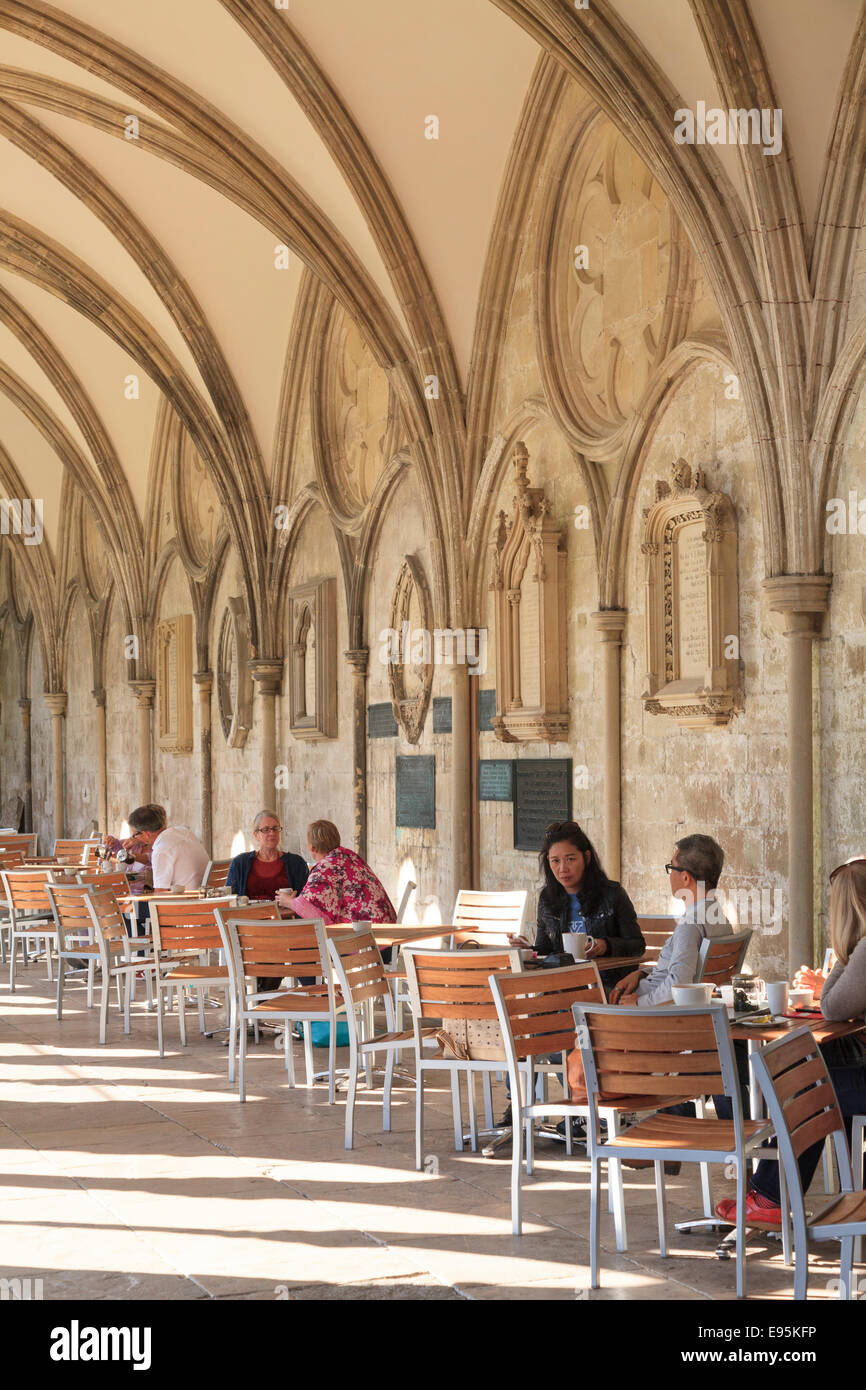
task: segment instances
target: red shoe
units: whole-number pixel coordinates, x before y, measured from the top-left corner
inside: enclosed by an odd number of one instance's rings
[[[750,1189],[746,1195],[745,1212],[745,1225],[757,1222],[781,1228],[782,1216],[780,1207],[771,1205],[763,1198]],[[720,1219],[735,1226],[737,1217],[737,1199],[724,1199],[715,1206],[715,1213]]]

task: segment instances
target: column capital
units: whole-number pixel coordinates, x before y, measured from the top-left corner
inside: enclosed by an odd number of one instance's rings
[[[201,670],[193,673],[193,680],[199,686],[201,695],[208,695],[212,692],[214,676],[212,670]]]
[[[358,674],[366,674],[368,669],[369,655],[369,647],[358,647],[360,648],[350,649],[344,652],[344,656],[347,661],[354,669]]]
[[[104,688],[97,688],[91,691],[97,708],[105,708],[106,704],[106,692]]]
[[[782,613],[786,620],[784,630],[786,636],[798,634],[813,635],[817,632],[822,617],[828,610],[832,575],[785,575],[772,577],[763,581],[763,589],[769,598],[771,611]]]
[[[66,692],[47,692],[45,695],[45,702],[52,715],[56,717],[65,715],[67,711],[68,701],[68,696]]]
[[[624,628],[628,615],[627,610],[615,609],[596,610],[590,614],[590,621],[602,643],[609,643],[620,644]]]
[[[249,672],[258,685],[261,694],[268,695],[279,695],[281,687],[283,670],[283,662],[277,659],[261,658],[249,662]]]
[[[129,682],[130,687],[135,695],[140,708],[151,708],[156,690],[156,681],[153,679],[142,679]]]

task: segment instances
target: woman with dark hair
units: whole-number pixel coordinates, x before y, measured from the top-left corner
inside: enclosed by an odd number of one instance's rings
[[[609,989],[627,970],[627,966],[605,972],[602,959],[606,956],[639,956],[645,952],[645,944],[631,900],[620,884],[607,878],[590,839],[576,822],[565,821],[548,826],[539,856],[539,865],[544,881],[538,900],[535,950],[540,956],[563,955],[563,933],[584,932],[592,940],[586,951],[587,958],[598,960],[604,986]],[[533,944],[522,938],[513,938],[514,943],[528,947]]]

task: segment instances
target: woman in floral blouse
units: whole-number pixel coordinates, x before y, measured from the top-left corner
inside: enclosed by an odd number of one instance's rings
[[[315,861],[300,896],[290,889],[282,889],[277,895],[277,903],[305,919],[319,918],[327,925],[336,922],[355,922],[391,923],[396,921],[396,912],[382,884],[365,862],[353,851],[341,846],[339,832],[334,824],[325,820],[316,820],[308,827],[307,836],[311,858]]]

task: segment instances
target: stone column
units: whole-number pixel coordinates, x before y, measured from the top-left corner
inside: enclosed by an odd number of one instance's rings
[[[21,713],[24,747],[24,816],[23,823],[25,832],[32,832],[33,827],[32,806],[32,747],[31,724],[31,702],[29,698],[23,696],[18,702]]]
[[[212,785],[212,707],[213,673],[208,670],[194,672],[193,679],[198,687],[200,720],[201,782],[201,823],[202,843],[213,858]]]
[[[831,577],[815,575],[778,576],[764,582],[771,609],[784,615],[784,634],[788,640],[786,677],[788,704],[788,970],[792,974],[802,963],[811,964],[815,961],[813,886],[814,882],[813,809],[812,678],[812,644],[820,629],[822,616],[827,610]]]
[[[156,688],[156,680],[137,680],[130,683],[138,701],[139,721],[139,764],[137,805],[145,805],[151,802],[153,794],[152,754],[151,739],[151,716]]]
[[[275,769],[277,764],[276,699],[280,694],[283,666],[281,661],[273,659],[258,659],[249,664],[250,673],[257,684],[261,698],[262,724],[261,807],[273,806],[275,798]]]
[[[355,851],[365,860],[367,853],[367,689],[369,649],[364,646],[344,652],[345,658],[352,668],[353,674],[353,837]]]
[[[67,709],[68,699],[66,692],[51,692],[45,694],[45,702],[52,716],[53,782],[53,824],[55,840],[65,836],[64,740],[64,721]]]
[[[98,753],[97,754],[98,796],[98,828],[101,833],[106,834],[108,829],[107,762],[106,695],[104,688],[96,688],[92,692],[96,708]]]
[[[452,669],[452,784],[451,831],[453,867],[453,902],[460,890],[473,887],[471,742],[469,673],[466,664],[458,663]]]
[[[603,801],[604,843],[604,863],[607,874],[614,879],[619,879],[621,868],[621,653],[622,635],[627,615],[625,610],[599,610],[590,616],[602,646],[603,666],[603,713],[604,790]]]

